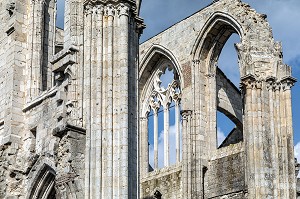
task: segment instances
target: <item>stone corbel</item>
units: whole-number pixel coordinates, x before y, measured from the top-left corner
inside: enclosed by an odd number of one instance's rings
[[[64,72],[67,67],[68,66],[76,63],[76,52],[80,51],[79,50],[78,48],[74,46],[70,46],[69,48],[66,48],[60,51],[60,52],[53,56],[53,58],[50,62],[53,66],[52,72]]]
[[[57,127],[53,129],[52,133],[53,135],[61,138],[62,137],[68,132],[72,132],[81,134],[85,135],[86,133],[86,129],[84,129],[84,128],[72,125],[66,122],[62,123],[62,124],[57,126]]]

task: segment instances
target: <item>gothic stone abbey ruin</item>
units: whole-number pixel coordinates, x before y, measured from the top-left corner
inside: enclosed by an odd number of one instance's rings
[[[139,38],[145,25],[139,15],[141,0],[66,0],[64,30],[56,27],[56,0],[1,0],[0,5],[1,14],[0,56],[0,199],[7,199],[149,199],[153,198],[172,199],[206,199],[210,198],[261,199],[269,198],[280,199],[299,199],[300,187],[296,177],[299,167],[294,158],[291,101],[291,88],[296,81],[291,75],[291,68],[283,63],[281,44],[273,39],[272,32],[265,15],[259,14],[248,5],[238,0],[218,0],[140,45]],[[219,56],[226,41],[233,34],[240,35],[240,42],[235,45],[238,56],[241,88],[236,88],[217,66]],[[216,130],[216,111],[224,113],[236,126],[219,148],[217,147]],[[163,148],[159,147],[159,126],[163,126]],[[169,73],[169,82],[164,86],[162,77]],[[170,117],[175,120],[171,133]],[[168,139],[171,134],[175,134],[175,140]],[[147,144],[153,139],[153,147]],[[174,162],[170,157],[174,153]],[[163,155],[163,162],[158,160]]]

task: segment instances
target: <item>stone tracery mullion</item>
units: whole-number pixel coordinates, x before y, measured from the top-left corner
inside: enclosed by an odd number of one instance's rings
[[[174,68],[168,65],[167,67],[161,66],[156,73],[153,78],[153,84],[152,82],[153,88],[152,93],[149,100],[150,104],[151,110],[153,110],[154,123],[153,127],[154,139],[154,169],[158,169],[158,149],[159,135],[158,128],[159,130],[158,123],[158,114],[161,107],[163,107],[164,121],[163,130],[164,128],[164,166],[168,167],[170,163],[169,138],[169,131],[170,125],[169,121],[170,117],[170,110],[169,110],[171,102],[175,102],[175,126],[176,130],[175,134],[176,138],[176,163],[180,162],[180,104],[180,100],[181,94],[175,90],[180,88],[180,83],[177,78],[172,80],[168,85],[166,89],[161,86],[161,82],[162,83],[160,79],[161,75],[165,74],[165,70],[170,69],[174,70]]]

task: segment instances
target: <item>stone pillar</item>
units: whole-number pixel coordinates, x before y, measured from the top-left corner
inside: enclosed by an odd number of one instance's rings
[[[164,166],[167,167],[169,166],[169,106],[167,103],[164,107]]]
[[[137,95],[136,82],[130,82],[129,78],[133,73],[135,81],[137,78],[137,51],[134,53],[129,53],[129,49],[137,48],[137,44],[134,39],[138,33],[135,29],[129,28],[130,23],[137,23],[134,3],[126,4],[115,1],[110,4],[102,3],[94,4],[94,1],[86,1],[84,4],[85,13],[84,22],[84,51],[83,76],[84,88],[82,97],[83,105],[83,126],[87,128],[86,145],[86,159],[85,198],[93,199],[96,198],[136,198],[137,196],[137,146],[137,118],[132,116],[136,111],[137,105],[136,98],[131,97]],[[148,161],[146,158],[142,163],[144,172],[148,172]],[[148,156],[148,149],[143,148],[143,152],[147,152]]]
[[[158,109],[154,109],[154,169],[158,169],[158,138],[159,134],[158,129]]]
[[[245,100],[244,119],[244,125],[246,161],[246,183],[248,187],[248,198],[252,199],[267,198],[295,198],[295,175],[293,149],[293,139],[291,123],[291,100],[289,91],[294,82],[294,78],[289,78],[278,81],[273,76],[264,80],[257,80],[253,75],[248,75],[242,78],[243,91]]]
[[[180,132],[180,104],[179,106],[180,101],[178,100],[176,100],[175,103],[175,119],[176,135],[176,162],[179,163],[180,161],[180,139],[181,141]]]
[[[181,112],[182,118],[182,134],[183,148],[183,152],[182,165],[183,163],[182,170],[182,181],[183,187],[182,198],[192,198],[192,178],[191,174],[192,158],[192,148],[190,143],[191,139],[192,127],[191,123],[192,119],[191,117],[193,112],[189,110],[185,110]]]
[[[140,156],[141,163],[140,161],[141,169],[140,171],[141,177],[145,176],[148,172],[149,159],[149,155],[148,138],[148,119],[147,117],[143,117],[141,118],[140,119]]]
[[[30,61],[30,74],[29,82],[27,86],[27,101],[29,101],[33,98],[37,97],[41,90],[42,86],[42,72],[41,74],[42,69],[41,69],[43,61],[43,51],[44,29],[44,21],[45,1],[43,0],[31,0],[31,7],[32,13],[31,22],[28,24],[30,25],[32,30],[31,35],[31,43],[30,41],[31,48],[29,48],[31,52],[30,53],[31,60]]]

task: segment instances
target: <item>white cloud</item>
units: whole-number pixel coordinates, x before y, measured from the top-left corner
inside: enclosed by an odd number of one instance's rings
[[[222,143],[225,139],[226,137],[224,133],[219,126],[217,129],[217,139],[218,145],[219,147],[221,143],[222,145]]]
[[[169,127],[169,153],[170,165],[175,164],[176,162],[176,129],[175,125],[173,125]],[[159,133],[158,146],[158,166],[159,168],[163,168],[164,166],[164,131],[162,131]],[[149,147],[149,162],[152,167],[154,166],[154,147],[155,146],[151,145]]]

